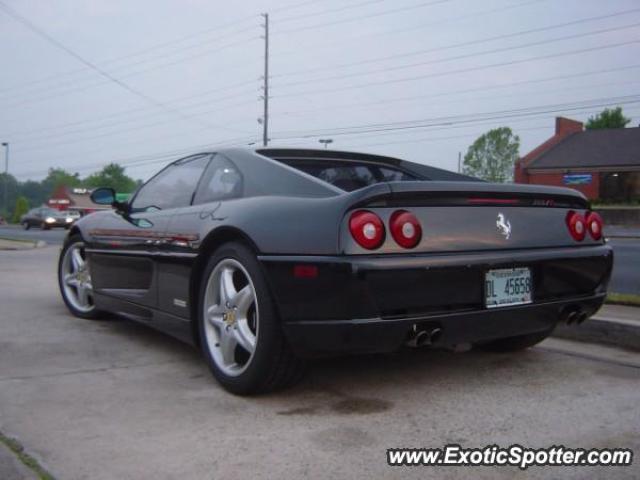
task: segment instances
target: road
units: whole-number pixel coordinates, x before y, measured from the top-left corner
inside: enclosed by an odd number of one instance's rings
[[[69,316],[59,297],[54,274],[58,246],[0,253],[0,431],[15,438],[58,479],[117,479],[334,478],[521,478],[524,474],[514,467],[387,467],[385,452],[390,447],[439,447],[451,442],[469,446],[524,444],[529,446],[628,447],[640,453],[640,391],[640,354],[550,339],[537,348],[518,354],[458,353],[438,351],[412,351],[391,355],[333,359],[314,362],[302,383],[289,391],[245,399],[225,393],[214,381],[194,349],[150,329],[122,320],[86,321]],[[526,472],[528,478],[639,478],[638,464],[628,467],[533,467]]]
[[[617,293],[634,294],[640,294],[640,238],[616,238],[610,240],[610,244],[613,246],[615,255],[614,264],[614,270],[610,286],[610,290]],[[65,235],[66,231],[62,229],[44,231],[37,229],[33,229],[25,231],[15,226],[0,226],[0,237],[6,237],[33,240],[43,240],[48,243],[57,245],[62,243]]]
[[[61,245],[68,230],[62,228],[58,228],[49,230],[42,230],[38,228],[32,228],[28,230],[24,230],[21,226],[15,225],[0,225],[0,238],[20,239],[38,241],[40,240],[53,245]]]

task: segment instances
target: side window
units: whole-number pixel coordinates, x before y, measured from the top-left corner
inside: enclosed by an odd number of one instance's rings
[[[243,182],[242,175],[232,163],[220,155],[216,155],[211,161],[194,197],[194,204],[198,204],[241,197],[243,193]]]
[[[169,166],[150,180],[141,188],[133,201],[132,207],[133,211],[144,211],[184,207],[191,204],[192,197],[204,170],[208,163],[211,155],[201,155],[194,157],[190,157]]]

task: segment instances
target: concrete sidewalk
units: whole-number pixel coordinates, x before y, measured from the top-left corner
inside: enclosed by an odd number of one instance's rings
[[[554,336],[582,341],[609,344],[640,351],[640,308],[620,305],[605,305],[594,316],[580,325],[573,325],[559,324],[554,332]]]

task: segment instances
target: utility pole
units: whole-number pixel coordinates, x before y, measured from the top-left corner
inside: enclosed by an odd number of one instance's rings
[[[4,189],[4,193],[3,206],[7,217],[9,216],[8,201],[8,183],[9,185],[8,176],[9,154],[9,142],[3,142],[2,145],[5,149],[5,168]]]
[[[265,32],[264,37],[265,42],[264,44],[265,48],[264,53],[264,71],[263,100],[264,106],[263,119],[263,146],[267,146],[269,141],[268,134],[268,124],[269,116],[268,112],[269,102],[269,13],[263,13],[264,21],[264,28]]]
[[[461,163],[461,152],[458,152],[458,173],[460,173],[462,172]]]

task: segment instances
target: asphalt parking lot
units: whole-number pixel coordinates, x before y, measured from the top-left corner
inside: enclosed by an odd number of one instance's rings
[[[254,398],[238,398],[227,393],[215,383],[196,351],[170,338],[124,320],[84,321],[69,316],[59,297],[54,274],[58,247],[0,253],[0,432],[16,439],[57,479],[98,479],[344,478],[639,478],[638,464],[627,467],[533,467],[524,473],[513,467],[387,467],[385,449],[389,447],[439,447],[451,442],[471,446],[523,444],[538,447],[557,445],[588,448],[625,447],[640,452],[640,354],[552,339],[522,354],[459,353],[415,350],[386,356],[343,358],[314,362],[302,384],[288,391]]]

